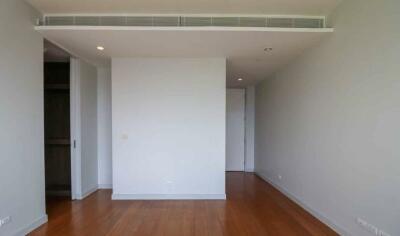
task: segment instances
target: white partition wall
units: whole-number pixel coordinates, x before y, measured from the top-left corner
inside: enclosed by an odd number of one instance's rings
[[[333,228],[341,235],[372,235],[357,223],[358,217],[387,233],[382,235],[400,235],[400,98],[400,32],[398,23],[400,22],[400,1],[351,0],[342,2],[331,20],[332,24],[335,28],[335,34],[293,61],[271,78],[256,86],[256,155],[255,160],[256,172]]]
[[[0,235],[24,235],[33,229],[47,221],[45,209],[44,147],[43,78],[43,38],[37,33],[33,31],[34,17],[40,17],[39,13],[22,1],[10,0],[0,0],[0,7],[0,108],[0,146],[1,150],[0,159],[0,218],[4,223],[0,229]]]
[[[246,88],[245,121],[245,171],[248,172],[254,172],[254,154],[255,132],[255,86],[250,86]]]
[[[96,67],[79,59],[71,59],[71,139],[71,143],[75,143],[71,148],[71,165],[72,199],[83,199],[98,189],[98,176],[97,129],[97,71]]]
[[[225,199],[225,102],[226,64],[225,59],[174,59],[170,58],[156,59],[113,58],[112,63],[112,105],[113,153],[113,199]]]
[[[98,130],[98,182],[99,188],[103,189],[107,189],[112,188],[112,144],[111,113],[111,67],[106,67],[104,68],[98,68],[97,87],[97,98]]]

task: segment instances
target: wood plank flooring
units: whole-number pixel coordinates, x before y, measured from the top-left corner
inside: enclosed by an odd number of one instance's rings
[[[148,236],[217,236],[221,235],[236,236],[274,236],[311,235],[315,236],[330,235],[339,235],[319,221],[267,183],[253,174],[238,172],[229,172],[226,176],[226,183],[227,201],[218,200],[208,201],[201,200],[195,201],[191,200],[179,201],[170,200],[154,201],[111,201],[111,190],[100,190],[81,201],[70,201],[66,199],[47,199],[47,210],[50,221],[30,234],[32,236],[41,236],[45,235],[64,236],[68,235],[81,236],[121,235]]]

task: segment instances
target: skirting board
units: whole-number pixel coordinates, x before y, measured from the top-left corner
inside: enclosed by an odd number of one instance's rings
[[[17,231],[14,235],[15,236],[24,236],[36,229],[42,225],[48,222],[48,218],[47,214],[37,219],[27,226]]]
[[[255,174],[259,177],[265,181],[270,184],[286,196],[304,209],[316,218],[320,220],[322,222],[330,227],[342,236],[351,236],[351,234],[347,231],[342,228],[319,212],[314,210],[296,197],[283,187],[280,186],[276,184],[269,178],[265,175],[261,173],[256,171]]]
[[[81,195],[78,195],[76,199],[81,200],[87,197],[98,190],[97,186],[89,190],[85,193]]]
[[[98,189],[112,189],[112,184],[98,184]]]
[[[226,194],[112,194],[112,200],[226,200]]]

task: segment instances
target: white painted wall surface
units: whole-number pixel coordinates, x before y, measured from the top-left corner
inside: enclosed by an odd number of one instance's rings
[[[97,189],[98,183],[98,169],[97,146],[97,68],[79,59],[80,65],[80,104],[81,134],[81,177],[82,197],[83,197]]]
[[[254,131],[255,123],[255,86],[251,86],[246,88],[246,92],[245,119],[245,171],[248,172],[253,172],[254,170],[254,141],[255,135]]]
[[[356,218],[360,217],[393,236],[400,235],[400,144],[400,32],[398,23],[400,22],[400,1],[348,0],[342,2],[331,20],[336,32],[320,44],[307,52],[272,78],[257,86],[256,98],[256,171],[309,208],[321,218],[351,235],[372,235],[357,225]]]
[[[113,199],[192,198],[225,198],[225,98],[226,64],[225,59],[186,59],[160,58],[146,59],[124,58],[113,58],[112,63],[112,118],[113,140]]]
[[[0,220],[11,215],[11,222],[0,228],[0,236],[22,235],[48,220],[45,211],[44,149],[44,124],[43,101],[43,38],[33,30],[34,19],[40,15],[22,0],[1,0],[0,5],[0,129],[0,147],[1,151],[0,160]]]
[[[226,171],[244,171],[245,157],[245,89],[227,89],[226,94]]]
[[[111,112],[111,68],[98,68],[97,92],[98,96],[97,107],[98,127],[98,182],[99,188],[112,188],[112,141]]]

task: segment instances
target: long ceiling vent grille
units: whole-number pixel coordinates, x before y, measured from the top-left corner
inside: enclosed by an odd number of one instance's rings
[[[46,26],[134,26],[175,27],[204,27],[208,26],[231,27],[264,27],[287,28],[325,28],[325,19],[322,17],[309,18],[301,17],[294,18],[286,17],[220,17],[186,16],[47,16],[38,24]]]

